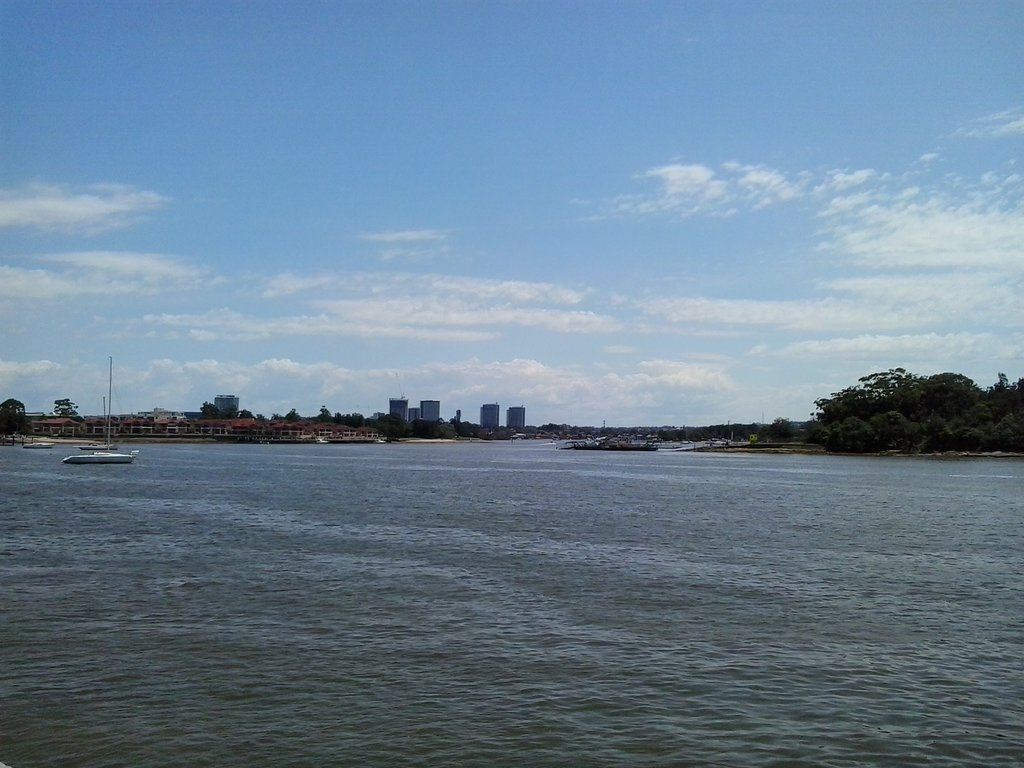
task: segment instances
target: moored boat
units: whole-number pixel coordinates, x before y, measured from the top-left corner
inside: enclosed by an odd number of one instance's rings
[[[125,464],[132,463],[138,453],[137,449],[127,453],[120,453],[112,451],[99,451],[74,455],[70,455],[62,459],[62,463],[73,464]]]
[[[105,443],[101,445],[95,445],[79,446],[82,450],[91,452],[67,456],[62,459],[62,463],[73,464],[129,464],[133,462],[139,451],[134,450],[129,453],[119,453],[111,442],[112,366],[112,357],[109,362],[108,394],[104,404],[105,416]]]

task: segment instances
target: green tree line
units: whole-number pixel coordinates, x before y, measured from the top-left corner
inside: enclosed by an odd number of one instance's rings
[[[963,374],[952,373],[918,376],[900,367],[862,377],[857,384],[814,402],[818,410],[810,439],[823,444],[828,451],[858,453],[887,451],[920,452],[963,451],[967,452],[1024,451],[1024,377],[1012,384],[1002,372],[996,383],[984,390]]]

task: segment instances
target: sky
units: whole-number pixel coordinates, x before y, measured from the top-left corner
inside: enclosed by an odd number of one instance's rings
[[[69,397],[83,414],[101,414],[112,357],[115,414],[163,409],[194,411],[220,394],[238,394],[241,407],[261,415],[387,412],[389,397],[440,401],[442,417],[478,421],[481,403],[526,407],[527,424],[696,425],[808,419],[821,399],[878,370],[966,374],[982,387],[1024,376],[1024,9],[1020,2],[536,2],[351,2],[0,0],[0,400],[16,398],[32,413]]]

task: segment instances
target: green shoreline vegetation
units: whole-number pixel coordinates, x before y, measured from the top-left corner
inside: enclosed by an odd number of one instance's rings
[[[722,450],[754,450],[767,453],[820,452],[851,454],[960,454],[1013,455],[1024,454],[1024,377],[1012,384],[1002,372],[996,383],[984,390],[967,377],[953,372],[920,377],[900,367],[862,377],[857,384],[815,401],[817,410],[809,422],[793,422],[781,417],[768,424],[722,424],[699,427],[583,427],[551,423],[514,431],[506,428],[486,429],[465,421],[407,422],[391,414],[371,419],[357,413],[331,413],[324,405],[317,416],[304,418],[293,409],[285,415],[274,414],[270,419],[247,411],[222,413],[209,403],[203,404],[198,421],[217,419],[246,419],[270,423],[339,424],[357,429],[370,428],[389,441],[445,442],[459,440],[506,440],[516,436],[551,439],[640,434],[666,442],[697,442],[718,439],[727,441]],[[22,402],[12,398],[0,403],[0,436],[23,435],[49,439],[49,435],[35,432]],[[117,434],[117,439],[177,442],[214,441],[195,434],[141,437]],[[82,420],[70,399],[55,400],[53,416]]]

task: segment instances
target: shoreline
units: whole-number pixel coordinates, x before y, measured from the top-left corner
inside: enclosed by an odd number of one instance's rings
[[[910,453],[898,451],[869,452],[865,453],[829,452],[819,446],[808,444],[782,444],[768,445],[734,445],[682,450],[663,449],[665,453],[688,453],[802,455],[953,459],[968,458],[1024,459],[1024,452],[988,451],[975,452],[967,451],[955,451],[920,453]],[[137,445],[325,445],[312,440],[240,441],[193,436],[182,437],[120,436],[113,442]],[[430,445],[501,444],[513,442],[554,444],[550,439],[488,440],[477,438],[405,438],[391,441],[386,444],[419,445]],[[33,436],[20,436],[16,438],[7,436],[0,439],[0,447],[18,447],[35,443],[51,443],[55,449],[88,445],[95,441],[78,438]],[[359,445],[380,444],[375,441],[339,440],[329,441],[326,445]]]

